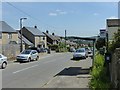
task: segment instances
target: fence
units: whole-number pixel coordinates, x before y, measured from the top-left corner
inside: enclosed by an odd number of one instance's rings
[[[2,54],[8,57],[8,59],[15,59],[16,55],[18,55],[20,52],[20,45],[16,44],[5,44],[7,45],[2,45]],[[1,46],[1,45],[0,44],[0,46]]]
[[[110,64],[110,69],[111,81],[113,86],[111,87],[116,88],[118,89],[116,90],[120,90],[120,48],[119,48],[117,49],[116,49],[114,54],[112,56],[112,60]]]

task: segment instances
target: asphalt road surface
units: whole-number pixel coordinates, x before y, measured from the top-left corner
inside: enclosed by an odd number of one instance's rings
[[[40,60],[27,63],[17,63],[19,62],[10,63],[7,68],[2,71],[2,88],[40,88],[46,84],[48,82],[57,74],[65,68],[73,65],[72,64],[73,60],[71,60],[72,56],[72,54],[70,53],[58,53],[54,54],[48,55],[40,59]],[[88,66],[89,62],[83,65],[83,64],[80,66],[84,67]]]

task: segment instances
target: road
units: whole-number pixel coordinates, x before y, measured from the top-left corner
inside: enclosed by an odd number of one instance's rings
[[[57,54],[52,54],[42,58],[40,60],[31,62],[29,63],[21,63],[21,64],[17,62],[14,63],[10,63],[6,69],[2,71],[2,87],[5,88],[40,88],[46,84],[56,75],[64,69],[73,65],[73,61],[71,60],[72,56],[72,54],[70,53],[55,53]],[[89,62],[84,64],[81,64],[81,67],[87,67],[89,66]]]

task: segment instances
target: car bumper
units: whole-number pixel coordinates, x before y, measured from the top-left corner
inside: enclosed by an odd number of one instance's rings
[[[17,59],[17,61],[20,61],[18,62],[23,61],[28,61],[28,59]]]
[[[87,56],[79,55],[73,55],[73,58],[83,58]]]

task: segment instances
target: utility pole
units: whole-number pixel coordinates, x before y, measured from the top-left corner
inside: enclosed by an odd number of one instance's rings
[[[23,47],[22,40],[22,20],[24,19],[28,19],[26,18],[20,18],[20,31],[21,35],[20,33],[21,40],[20,47],[20,51],[21,53],[23,49],[22,45]]]
[[[107,54],[108,52],[108,47],[109,49],[108,42],[108,32],[106,32],[107,44]]]
[[[92,68],[94,66],[95,56],[95,40],[93,40],[93,57],[92,64]]]
[[[66,47],[66,29],[65,32],[65,50],[67,50]]]

